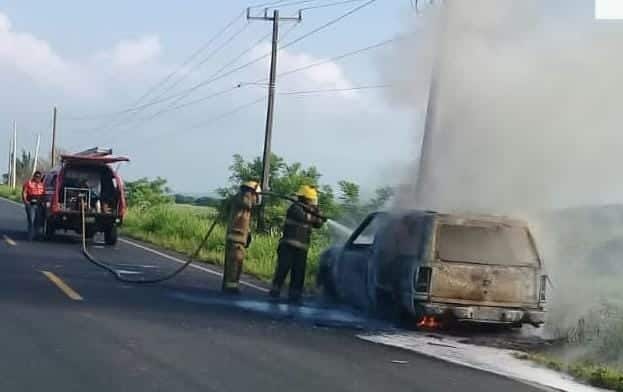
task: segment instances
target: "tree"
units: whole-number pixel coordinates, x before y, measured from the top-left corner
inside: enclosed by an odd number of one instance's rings
[[[158,176],[155,180],[150,180],[147,178],[143,178],[125,183],[127,200],[129,206],[137,207],[140,209],[148,208],[157,205],[171,203],[174,201],[174,197],[170,195],[170,190],[167,186],[167,180]]]
[[[317,186],[321,175],[314,166],[305,168],[301,163],[297,162],[290,164],[286,163],[284,159],[272,153],[270,164],[270,191],[277,195],[292,197],[302,184]],[[229,215],[229,200],[238,190],[239,185],[250,180],[260,181],[262,171],[262,163],[261,158],[257,157],[250,161],[245,161],[241,155],[235,154],[230,168],[231,174],[229,178],[231,184],[226,188],[222,188],[217,191],[223,200],[219,210],[222,219],[226,219]],[[266,226],[270,232],[277,232],[281,230],[285,213],[289,203],[282,199],[272,196],[265,196],[263,200],[265,211]],[[327,203],[332,203],[334,199],[333,195],[324,195],[321,191],[320,202],[331,208]],[[331,187],[322,189],[332,192]]]
[[[369,212],[376,211],[382,209],[387,206],[388,202],[392,199],[395,193],[393,188],[388,186],[380,187],[375,190],[375,195],[369,202],[366,207]]]

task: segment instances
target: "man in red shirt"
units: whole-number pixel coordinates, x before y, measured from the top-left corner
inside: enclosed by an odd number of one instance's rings
[[[36,212],[39,207],[38,202],[40,202],[45,193],[45,189],[42,180],[42,172],[36,171],[31,179],[24,184],[22,190],[22,199],[25,207],[28,223],[28,228],[29,238],[32,239],[34,232],[33,227],[36,216]]]

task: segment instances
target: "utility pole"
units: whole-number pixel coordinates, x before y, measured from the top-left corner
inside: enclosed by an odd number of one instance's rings
[[[12,173],[10,188],[15,189],[16,185],[16,178],[17,174],[16,170],[17,152],[17,132],[16,121],[13,121],[13,143],[12,164],[11,174]]]
[[[279,37],[279,23],[282,21],[294,21],[298,23],[302,21],[302,11],[299,9],[297,17],[280,17],[279,9],[274,9],[272,17],[268,15],[268,8],[264,9],[264,14],[261,16],[251,16],[251,8],[247,8],[247,20],[254,20],[271,21],[273,25],[272,34],[272,44],[269,80],[268,99],[264,143],[262,163],[262,174],[261,185],[262,191],[270,191],[270,165],[271,149],[272,133],[274,118],[274,107],[276,80],[277,60]],[[264,204],[260,208],[258,218],[258,227],[262,232],[264,229]]]
[[[12,182],[12,164],[13,144],[12,138],[13,137],[9,136],[9,150],[8,159],[7,178],[6,186],[10,186]]]
[[[38,134],[37,137],[35,153],[33,164],[32,171],[31,175],[35,175],[34,174],[37,169],[38,159],[40,147],[40,134]]]
[[[434,130],[435,120],[437,120],[437,105],[439,85],[439,73],[445,48],[446,30],[446,24],[448,21],[448,11],[446,2],[440,2],[439,29],[437,33],[437,50],[434,56],[434,60],[432,64],[431,77],[428,94],[427,107],[425,117],[424,131],[422,139],[415,189],[415,200],[417,208],[431,208],[431,206],[423,206],[425,191],[426,186],[430,186],[430,184],[425,184],[425,175],[430,174],[430,155],[433,147],[431,134]],[[434,5],[433,0],[428,3]]]
[[[52,138],[51,159],[51,167],[53,168],[55,164],[56,152],[55,145],[56,147],[56,134],[57,114],[57,109],[55,106],[53,109],[53,119]]]

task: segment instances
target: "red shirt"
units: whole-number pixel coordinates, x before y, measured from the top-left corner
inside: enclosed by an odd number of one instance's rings
[[[38,182],[31,180],[29,180],[24,184],[23,189],[26,195],[26,200],[30,200],[33,198],[39,197],[44,195],[45,191],[44,187],[43,182]]]

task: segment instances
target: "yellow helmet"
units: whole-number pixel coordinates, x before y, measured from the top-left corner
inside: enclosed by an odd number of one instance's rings
[[[303,197],[310,200],[314,205],[317,205],[318,201],[318,193],[315,187],[308,185],[302,185],[299,189],[296,195],[300,197]]]
[[[241,188],[247,188],[259,193],[260,191],[261,193],[261,188],[258,182],[256,181],[254,181],[250,180],[252,181],[247,181],[241,184]]]

